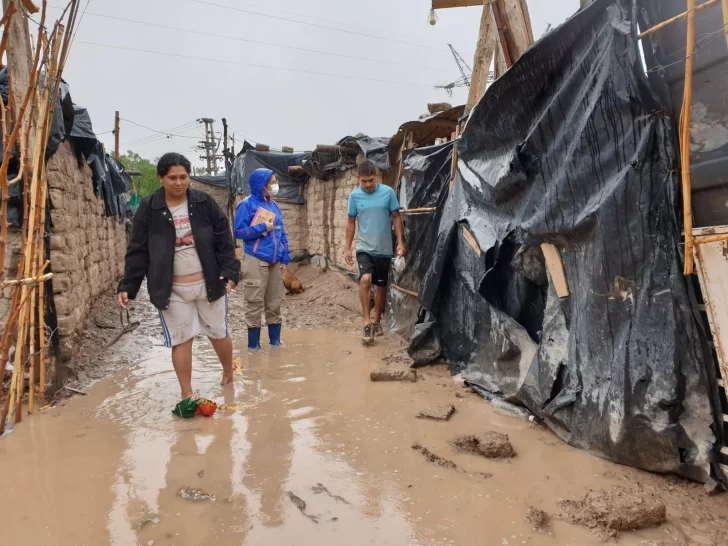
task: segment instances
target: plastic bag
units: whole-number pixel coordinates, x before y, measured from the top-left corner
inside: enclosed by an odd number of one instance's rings
[[[394,260],[393,266],[395,271],[399,274],[401,274],[405,267],[405,259],[402,255]]]

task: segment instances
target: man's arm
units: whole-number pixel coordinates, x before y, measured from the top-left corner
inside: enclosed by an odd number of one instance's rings
[[[397,256],[404,256],[406,249],[404,242],[403,225],[401,215],[399,211],[397,211],[392,213],[392,221],[395,232],[397,239]]]
[[[352,249],[353,242],[356,226],[356,216],[349,216],[347,221],[346,234],[346,250],[345,259],[347,264],[353,267],[354,263]]]

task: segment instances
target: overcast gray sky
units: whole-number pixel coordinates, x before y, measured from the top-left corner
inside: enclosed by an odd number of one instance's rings
[[[121,132],[122,151],[131,149],[151,160],[167,151],[180,151],[199,163],[194,147],[202,136],[194,121],[202,116],[216,119],[216,131],[222,131],[221,117],[225,117],[239,140],[244,137],[276,147],[287,145],[301,151],[360,132],[374,136],[392,136],[400,124],[424,114],[427,102],[465,103],[467,90],[457,89],[451,99],[434,85],[449,83],[460,76],[446,44],[451,43],[472,66],[482,7],[439,10],[439,22],[433,28],[427,21],[431,0],[117,0],[89,0],[64,74],[75,102],[89,109],[97,135],[112,130],[115,109],[122,113]],[[535,38],[540,37],[549,23],[556,27],[578,9],[579,0],[528,0]],[[179,135],[170,139],[130,122]],[[113,135],[107,133],[99,137],[112,151]],[[64,0],[50,0],[48,4],[60,6]]]

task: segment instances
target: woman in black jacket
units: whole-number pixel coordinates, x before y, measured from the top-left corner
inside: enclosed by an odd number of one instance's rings
[[[172,360],[184,400],[194,395],[191,384],[193,338],[202,333],[209,338],[223,367],[223,386],[233,382],[233,351],[228,329],[228,316],[227,293],[239,282],[240,262],[235,256],[235,249],[228,221],[220,207],[207,193],[189,189],[191,164],[182,154],[168,153],[158,161],[157,174],[163,187],[143,200],[134,216],[132,236],[126,256],[125,275],[118,287],[118,302],[125,310],[129,300],[135,298],[145,277],[151,302],[159,309],[166,347],[172,347]]]

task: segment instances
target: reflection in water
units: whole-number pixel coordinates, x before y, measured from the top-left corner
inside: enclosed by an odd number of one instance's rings
[[[251,447],[245,468],[243,482],[251,490],[257,491],[260,495],[260,514],[263,525],[267,527],[277,527],[283,524],[283,495],[291,464],[293,432],[287,414],[287,408],[280,396],[273,396],[260,403],[256,410],[256,417],[251,417],[248,424],[247,437]],[[272,378],[280,378],[280,367],[282,363],[281,348],[252,354],[245,368],[245,374],[258,379],[257,386],[266,383]]]
[[[458,411],[448,423],[434,423],[413,418],[426,405],[455,400],[454,392],[440,381],[421,381],[414,385],[371,384],[367,374],[382,362],[380,349],[364,349],[341,333],[290,332],[288,339],[299,342],[279,349],[265,348],[254,355],[241,351],[244,378],[237,378],[233,389],[219,387],[220,366],[209,344],[195,345],[193,381],[203,395],[241,410],[220,412],[212,418],[178,419],[170,413],[177,400],[177,384],[167,350],[156,350],[134,370],[95,387],[89,396],[75,399],[67,407],[38,415],[0,441],[0,482],[9,494],[0,497],[0,535],[4,544],[23,544],[143,546],[153,542],[157,546],[324,546],[419,545],[426,546],[516,544],[594,546],[600,541],[583,529],[554,522],[556,537],[535,533],[522,519],[528,505],[556,511],[554,490],[563,498],[582,497],[586,488],[605,488],[612,484],[602,476],[616,467],[556,442],[549,433],[529,428],[529,424],[495,415],[476,397],[458,401]],[[508,465],[453,453],[447,443],[452,436],[485,428],[508,432],[520,455]],[[409,447],[416,440],[470,472],[491,472],[493,477],[484,481],[432,465]],[[641,540],[668,540],[658,528],[621,538],[622,545],[635,546]],[[214,501],[190,501],[178,495],[182,487],[216,496]],[[289,491],[306,504],[303,514],[287,495]]]

